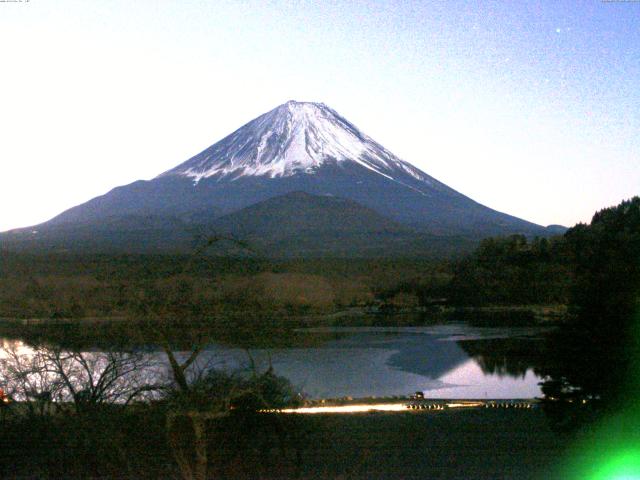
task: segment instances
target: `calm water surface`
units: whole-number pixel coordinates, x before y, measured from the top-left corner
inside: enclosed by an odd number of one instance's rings
[[[329,328],[304,330],[302,337],[319,337],[319,342],[305,342],[306,346],[268,349],[242,349],[210,343],[199,359],[197,365],[230,370],[255,368],[262,372],[271,365],[276,373],[287,378],[310,398],[356,397],[405,395],[420,391],[430,398],[532,398],[542,395],[538,384],[541,380],[527,360],[539,344],[542,330],[534,328],[482,328],[460,324],[423,327],[385,328]],[[152,348],[148,354],[166,365],[164,353]],[[16,341],[0,340],[7,346],[16,345]],[[179,352],[179,356],[186,356],[189,352]]]
[[[384,328],[340,328],[308,329],[304,331],[308,336],[335,334],[335,338],[313,347],[241,350],[212,344],[204,354],[221,368],[230,369],[242,368],[252,364],[262,371],[272,365],[276,373],[287,378],[311,398],[321,398],[407,395],[421,390],[429,398],[530,398],[542,395],[538,383],[542,380],[525,361],[531,349],[536,349],[541,330],[533,328],[476,328],[461,324],[424,327]],[[511,346],[507,349],[501,349],[500,345],[506,342]]]

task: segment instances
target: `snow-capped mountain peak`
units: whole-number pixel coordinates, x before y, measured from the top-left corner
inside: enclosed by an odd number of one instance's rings
[[[153,251],[164,246],[171,250],[187,231],[209,232],[214,224],[231,232],[259,241],[269,232],[281,231],[283,219],[291,217],[288,228],[301,236],[277,241],[274,245],[303,239],[301,248],[307,252],[310,227],[325,241],[315,252],[322,255],[341,255],[363,239],[366,245],[355,249],[359,256],[394,248],[403,255],[409,255],[415,245],[423,240],[417,232],[426,232],[434,236],[451,235],[478,238],[482,236],[520,233],[541,235],[546,232],[542,227],[485,207],[398,158],[325,104],[289,101],[251,121],[228,136],[187,161],[149,181],[141,180],[120,187],[66,211],[37,228],[37,237],[28,229],[24,238],[41,240],[44,245],[68,245],[68,241],[84,243],[86,238],[101,237],[107,246],[115,239],[125,239],[126,248],[133,248],[131,239],[142,239],[141,251]],[[407,238],[401,231],[404,227],[412,230]],[[326,202],[327,197],[335,197],[337,202]]]
[[[399,181],[407,175],[431,185],[433,179],[410,164],[399,159],[323,103],[301,102],[291,100],[258,117],[194,157],[161,175],[165,176],[176,175],[192,178],[196,184],[203,179],[211,177],[232,180],[245,176],[286,177],[304,173],[313,174],[325,164],[341,165],[353,162],[391,180]]]

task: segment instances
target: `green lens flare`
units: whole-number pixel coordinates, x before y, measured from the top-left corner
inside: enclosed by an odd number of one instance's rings
[[[561,468],[549,478],[561,480],[640,480],[640,413],[635,408],[603,420],[599,425],[587,432],[583,430],[582,438],[571,446]]]
[[[640,442],[637,434],[629,432],[631,425],[639,425],[637,415],[625,415],[617,418],[613,421],[585,439],[578,445],[574,445],[573,454],[570,455],[569,462],[565,464],[564,473],[555,477],[564,480],[640,480]],[[630,422],[623,426],[623,421]]]
[[[592,476],[588,477],[589,480],[640,480],[640,450],[635,449],[633,450],[623,451],[615,454],[601,465]]]

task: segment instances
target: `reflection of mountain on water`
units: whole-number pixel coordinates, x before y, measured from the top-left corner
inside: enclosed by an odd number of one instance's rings
[[[449,386],[437,379],[470,359],[455,342],[440,341],[440,336],[424,334],[372,333],[357,333],[327,343],[317,349],[289,349],[253,352],[254,360],[269,353],[271,362],[278,373],[288,377],[313,396],[351,395],[355,396],[407,394],[417,390],[432,390]]]
[[[469,359],[469,355],[455,342],[441,341],[440,337],[432,335],[403,335],[395,341],[389,344],[395,351],[387,361],[387,365],[393,368],[427,377],[433,379],[439,378]]]
[[[485,374],[497,375],[501,377],[508,376],[515,378],[524,378],[528,370],[540,364],[539,352],[539,341],[525,338],[499,338],[495,339],[457,341],[457,343],[481,368]]]
[[[355,397],[404,395],[422,390],[433,398],[528,398],[539,394],[538,379],[532,371],[524,375],[530,365],[529,356],[536,352],[537,345],[530,341],[524,344],[518,339],[453,340],[452,335],[478,334],[464,329],[456,333],[449,329],[436,332],[413,329],[390,332],[378,331],[308,334],[311,338],[303,342],[284,342],[276,348],[250,347],[246,349],[211,342],[201,353],[191,369],[194,377],[211,367],[231,371],[243,370],[249,375],[252,369],[261,372],[272,366],[277,374],[287,378],[311,398],[351,396]],[[158,365],[163,379],[168,368],[165,354],[152,345],[144,350],[146,359]],[[191,355],[191,349],[173,351],[180,361],[184,361]],[[6,341],[4,347],[20,346],[21,342]],[[24,353],[28,355],[31,351],[27,344]]]
[[[403,395],[420,390],[431,390],[451,386],[437,379],[469,359],[462,349],[453,342],[438,341],[441,336],[424,334],[400,333],[363,332],[350,334],[328,341],[317,347],[297,348],[256,349],[243,350],[211,345],[204,354],[223,361],[225,368],[232,369],[247,365],[247,359],[260,371],[271,365],[277,374],[286,377],[310,396],[317,398],[351,395],[355,397],[374,395],[382,396]]]

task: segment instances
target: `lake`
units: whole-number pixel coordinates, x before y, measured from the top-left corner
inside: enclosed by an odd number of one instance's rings
[[[209,344],[201,354],[195,367],[231,370],[255,368],[259,372],[272,366],[276,374],[286,377],[309,398],[370,397],[404,396],[420,391],[428,398],[476,399],[529,398],[542,396],[538,383],[542,380],[535,372],[538,350],[544,330],[530,327],[514,328],[498,328],[476,327],[461,323],[420,327],[323,328],[299,330],[297,334],[304,342],[277,348],[242,348],[214,343]],[[166,356],[152,345],[146,345],[144,354],[154,361],[153,377],[165,376],[168,372]],[[17,340],[0,339],[1,344],[7,347],[13,346],[27,356],[32,350]],[[177,351],[178,358],[186,358],[190,352]],[[85,351],[85,355],[94,355],[96,351]]]

